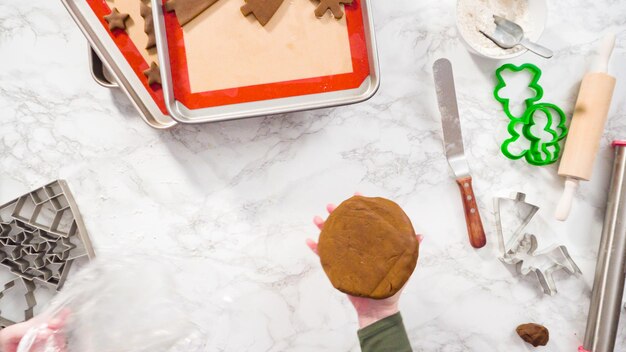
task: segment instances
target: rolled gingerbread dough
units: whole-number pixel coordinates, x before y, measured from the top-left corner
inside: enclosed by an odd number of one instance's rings
[[[388,298],[397,293],[409,279],[416,266],[419,253],[419,245],[411,222],[400,206],[389,200],[382,198],[371,198],[356,196],[345,201],[333,211],[325,223],[319,239],[318,251],[323,268],[335,288],[350,295],[378,299]]]

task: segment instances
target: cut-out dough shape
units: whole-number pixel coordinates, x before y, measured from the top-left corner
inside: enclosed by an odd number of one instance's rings
[[[315,12],[316,17],[320,18],[324,16],[329,9],[333,14],[336,19],[341,19],[344,15],[344,11],[341,5],[343,4],[348,5],[352,4],[354,0],[321,0],[320,3],[316,9]]]
[[[112,31],[118,29],[125,30],[126,26],[125,22],[129,19],[129,14],[124,13],[120,13],[117,8],[113,8],[111,14],[104,16],[105,21],[109,24],[109,29]]]
[[[264,27],[271,19],[278,10],[284,1],[285,0],[246,0],[246,4],[241,7],[241,11],[245,17],[253,14],[258,21]]]
[[[144,1],[141,1],[140,8],[140,14],[144,20],[144,30],[148,37],[148,41],[146,45],[146,49],[150,49],[156,46],[156,42],[154,28],[154,24],[151,7],[147,5]]]
[[[143,71],[143,74],[147,77],[149,86],[150,85],[155,84],[161,84],[161,79],[159,67],[155,62],[152,62],[149,69]]]
[[[181,27],[188,23],[207,9],[219,0],[168,0],[165,5],[166,12],[175,12]]]

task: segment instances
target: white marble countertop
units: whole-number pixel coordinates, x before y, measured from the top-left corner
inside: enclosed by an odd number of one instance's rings
[[[181,126],[168,131],[156,131],[144,124],[123,93],[99,87],[89,75],[85,40],[59,0],[0,1],[0,199],[4,202],[59,177],[68,180],[98,253],[122,256],[134,251],[177,257],[181,276],[194,284],[185,304],[195,307],[194,316],[210,336],[208,351],[358,351],[356,316],[345,297],[330,286],[317,260],[304,245],[305,238],[318,236],[311,218],[324,212],[326,202],[339,202],[357,191],[392,198],[403,206],[424,238],[419,263],[400,304],[415,351],[531,351],[513,332],[518,323],[539,322],[550,328],[551,340],[545,351],[574,352],[583,338],[612,157],[609,143],[613,138],[626,138],[626,3],[612,0],[550,1],[549,23],[541,41],[555,50],[556,56],[549,61],[527,54],[511,62],[534,62],[543,67],[546,98],[571,113],[580,81],[588,63],[587,53],[606,28],[619,33],[611,70],[619,82],[593,180],[582,185],[570,220],[559,224],[551,218],[562,184],[554,166],[539,168],[506,159],[498,153],[507,126],[497,103],[492,99],[493,73],[499,63],[470,56],[458,39],[454,25],[454,1],[373,0],[382,75],[382,88],[372,100],[355,106],[200,126]],[[579,279],[557,276],[558,295],[545,297],[531,278],[521,278],[497,260],[498,252],[491,205],[493,195],[523,190],[541,208],[537,219],[556,242],[566,244],[585,275]],[[443,55],[453,60],[468,155],[489,244],[478,252],[469,247],[458,191],[442,151],[440,125],[431,73],[432,61]],[[626,328],[620,328],[617,351],[626,349]]]

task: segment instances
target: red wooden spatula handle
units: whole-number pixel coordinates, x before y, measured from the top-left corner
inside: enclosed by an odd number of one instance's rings
[[[462,198],[470,243],[474,248],[482,248],[486,243],[486,238],[476,200],[472,186],[472,177],[466,177],[457,179],[457,183],[459,186]]]

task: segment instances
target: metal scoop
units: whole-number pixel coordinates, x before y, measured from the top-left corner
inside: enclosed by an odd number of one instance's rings
[[[504,49],[509,49],[514,47],[520,45],[537,54],[545,58],[550,58],[553,56],[553,52],[549,49],[530,41],[524,37],[524,29],[516,23],[506,19],[506,18],[494,15],[494,22],[496,26],[494,33],[490,34],[481,30],[480,32],[495,43],[495,44]]]

